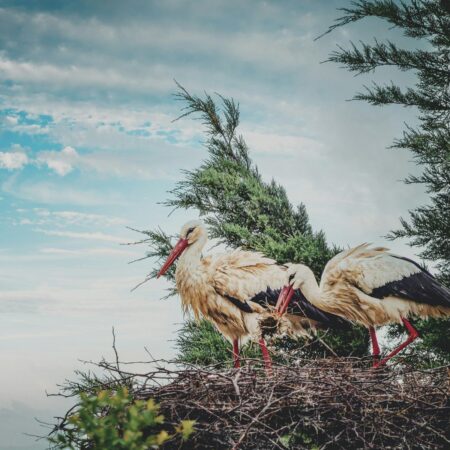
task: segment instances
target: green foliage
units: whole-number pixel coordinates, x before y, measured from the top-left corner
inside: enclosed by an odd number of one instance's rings
[[[48,439],[59,449],[90,449],[143,450],[158,448],[167,441],[178,435],[185,441],[194,431],[194,422],[189,420],[182,421],[171,433],[164,429],[164,417],[159,414],[159,406],[151,399],[146,401],[140,400],[133,400],[127,389],[123,387],[114,392],[101,389],[95,396],[80,392],[80,402],[75,411],[70,414],[67,420],[68,427]]]
[[[130,262],[135,262],[150,258],[157,258],[158,260],[165,259],[172,249],[171,240],[171,236],[167,235],[162,229],[152,230],[145,230],[143,231],[130,228],[132,230],[140,233],[146,236],[146,237],[136,242],[133,242],[126,245],[146,244],[146,243],[150,244],[150,250],[146,252],[146,256]],[[166,271],[165,277],[173,281],[175,277],[175,266]],[[148,276],[148,278],[155,278],[159,269],[155,267]]]
[[[317,439],[317,433],[312,427],[308,427],[311,429],[307,429],[295,430],[288,434],[281,436],[280,443],[285,447],[290,449],[297,448],[304,448],[310,450],[319,450],[321,447],[314,443]]]
[[[230,343],[226,341],[210,322],[203,320],[199,322],[192,320],[187,320],[181,329],[176,339],[176,346],[178,350],[178,360],[183,363],[199,365],[205,366],[217,364],[227,366],[232,366],[232,347]],[[260,358],[259,348],[251,343],[242,348],[240,352],[241,357],[246,358]]]
[[[312,231],[304,204],[294,207],[289,201],[285,189],[274,181],[265,182],[250,158],[244,138],[236,132],[239,121],[239,107],[234,101],[219,97],[222,103],[221,111],[211,97],[206,94],[204,99],[190,95],[181,85],[178,98],[186,103],[185,111],[182,117],[195,113],[199,114],[207,129],[209,138],[206,144],[209,156],[200,167],[192,171],[184,171],[185,177],[171,192],[172,197],[164,203],[171,207],[197,210],[209,227],[210,236],[232,247],[240,247],[251,250],[258,250],[282,263],[290,261],[303,262],[311,267],[319,277],[326,261],[335,254],[336,249],[328,247],[323,233]]]
[[[343,356],[366,356],[368,351],[367,336],[367,329],[364,327],[356,325],[350,329],[338,332],[333,330],[318,333],[318,337],[322,339],[333,350],[333,354],[329,351],[327,352],[323,345],[319,345],[320,341],[315,340],[310,351],[319,354]]]
[[[367,354],[367,330],[363,327],[356,326],[352,329],[338,332],[331,330],[324,332],[318,332],[317,337],[312,339],[304,338],[293,339],[285,336],[271,340],[270,345],[283,351],[272,354],[273,360],[280,363],[287,364],[293,359],[300,357],[353,356],[359,356]],[[232,367],[232,346],[217,331],[211,323],[205,320],[198,322],[188,319],[182,326],[176,339],[176,346],[178,350],[178,362],[204,366],[215,365],[222,367]],[[261,359],[261,350],[257,344],[250,342],[239,351],[242,358]]]
[[[415,162],[423,168],[421,175],[407,177],[404,182],[423,184],[430,196],[429,203],[410,212],[409,220],[401,218],[401,228],[390,233],[389,238],[408,238],[410,245],[421,248],[421,256],[437,265],[440,272],[439,278],[445,285],[450,286],[450,72],[450,7],[447,1],[430,0],[403,2],[384,0],[360,0],[352,3],[352,8],[341,8],[344,13],[328,31],[368,17],[378,18],[401,30],[405,36],[426,43],[425,50],[409,50],[401,48],[391,41],[351,44],[349,49],[340,48],[330,55],[329,61],[338,63],[356,74],[368,73],[384,66],[391,66],[403,71],[414,71],[418,79],[414,86],[405,88],[392,84],[380,85],[376,84],[355,95],[354,99],[361,100],[380,106],[394,104],[417,108],[419,115],[419,126],[415,128],[407,126],[402,137],[394,142],[393,148],[408,149],[412,154]],[[450,320],[417,321],[423,340],[415,346],[419,350],[432,350],[438,358],[450,360],[450,345],[446,337]],[[400,327],[392,327],[390,335],[400,337]]]
[[[218,96],[220,107],[208,93],[202,98],[193,96],[178,84],[179,92],[176,97],[184,103],[182,118],[192,114],[198,114],[206,128],[208,139],[205,144],[209,156],[199,167],[191,171],[184,171],[184,179],[177,183],[165,205],[172,208],[183,208],[197,211],[208,226],[210,237],[233,248],[239,247],[250,250],[259,251],[281,263],[290,262],[301,262],[311,267],[319,278],[327,261],[340,250],[328,245],[323,231],[313,232],[305,207],[302,203],[296,207],[291,204],[284,188],[272,180],[268,183],[262,179],[257,167],[250,158],[248,148],[243,137],[236,132],[239,122],[239,105],[232,100]],[[212,328],[200,327],[187,323],[181,331],[179,346],[181,359],[203,363],[229,359],[230,352],[224,348],[224,343]],[[151,249],[147,256],[155,256],[161,260],[167,256],[171,247],[170,238],[159,230],[142,232],[147,236],[142,242],[149,244]],[[348,349],[361,355],[366,353],[368,338],[356,330],[345,337],[356,343],[349,345],[342,339],[330,341],[330,345],[337,346],[336,353],[347,354]],[[305,346],[305,352],[310,355],[316,353],[311,346]],[[322,338],[327,342],[331,334]],[[173,271],[168,277],[173,281]],[[187,341],[184,336],[191,336]]]

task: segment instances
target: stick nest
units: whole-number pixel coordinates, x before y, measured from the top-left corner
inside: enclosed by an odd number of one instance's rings
[[[306,361],[302,360],[291,366],[275,366],[273,376],[268,378],[257,361],[247,360],[241,370],[225,370],[216,368],[180,367],[157,361],[150,362],[152,370],[133,373],[130,367],[104,361],[96,365],[108,373],[103,382],[96,378],[98,384],[91,389],[113,389],[127,384],[136,399],[154,398],[160,404],[166,423],[176,424],[185,419],[196,420],[195,432],[187,443],[170,441],[163,448],[240,449],[335,449],[384,448],[433,449],[450,447],[449,419],[450,415],[449,386],[449,367],[422,370],[397,366],[376,370],[369,368],[371,361],[367,359],[341,358],[326,358]],[[61,418],[55,429],[63,430],[68,416]],[[67,388],[73,392],[76,382]]]

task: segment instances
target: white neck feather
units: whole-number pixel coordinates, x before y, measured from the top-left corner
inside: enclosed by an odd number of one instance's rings
[[[177,271],[184,269],[188,269],[190,273],[191,272],[196,270],[200,266],[200,262],[203,248],[206,242],[206,238],[200,238],[195,242],[188,246],[184,252],[180,256],[177,266]]]
[[[204,285],[205,274],[201,266],[201,262],[202,250],[206,242],[206,239],[200,239],[187,247],[178,260],[175,276],[178,291],[180,295],[183,307],[185,312],[191,310],[198,319],[201,315],[205,316],[207,313],[205,298],[201,294],[205,292]]]
[[[301,291],[308,301],[315,306],[325,311],[329,310],[329,303],[323,297],[319,286],[314,276],[311,273],[311,276],[308,276],[304,281],[301,287]]]

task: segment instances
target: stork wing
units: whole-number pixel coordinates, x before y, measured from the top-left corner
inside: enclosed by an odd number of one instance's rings
[[[287,309],[287,313],[290,314],[305,316],[309,319],[319,322],[322,328],[347,329],[351,327],[351,323],[347,320],[339,316],[322,310],[311,304],[304,296],[300,289],[296,289]]]
[[[264,257],[260,252],[251,252],[240,250],[235,250],[233,252],[216,256],[205,260],[209,266],[207,270],[210,275],[210,282],[218,293],[232,302],[241,309],[248,312],[253,311],[247,302],[250,301],[265,306],[268,304],[275,304],[281,289],[286,281],[285,267],[276,264],[274,260]]]
[[[388,253],[387,249],[379,248],[370,249],[365,247],[343,259],[339,263],[337,269],[341,271],[341,275],[349,282],[370,296],[381,299],[392,296],[430,305],[450,307],[450,290],[442,285],[427,271],[415,262],[407,258]]]
[[[334,278],[336,274],[341,272],[346,265],[347,267],[348,261],[352,261],[356,257],[358,257],[362,254],[366,253],[369,248],[370,244],[364,243],[358,246],[345,250],[339,253],[329,260],[326,265],[323,272],[321,279],[321,286],[325,281],[329,281],[328,278]],[[383,251],[388,249],[380,248],[376,249]]]
[[[256,303],[265,308],[276,305],[281,290],[286,283],[286,267],[278,265],[274,260],[264,257],[261,253],[237,250],[232,253],[221,255],[210,261],[213,286],[219,294],[226,298],[242,310],[248,312],[252,312],[251,303]],[[296,290],[288,308],[288,314],[299,315],[320,323],[325,328],[341,328],[349,326],[349,322],[344,319],[316,308],[303,295],[300,290]]]

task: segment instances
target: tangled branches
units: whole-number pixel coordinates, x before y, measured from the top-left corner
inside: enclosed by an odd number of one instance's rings
[[[161,361],[149,361],[151,370],[134,373],[117,360],[113,363],[103,362],[97,365],[107,372],[103,383],[97,375],[90,388],[93,392],[99,389],[113,389],[126,385],[135,399],[140,400],[152,398],[160,404],[160,412],[164,415],[166,424],[176,424],[183,420],[195,420],[195,432],[187,442],[173,439],[164,444],[162,448],[267,449],[306,448],[335,449],[362,448],[446,448],[450,447],[449,422],[449,367],[443,367],[426,370],[393,366],[380,370],[369,369],[369,360],[346,358],[327,358],[312,360],[303,360],[292,366],[275,366],[273,377],[267,378],[256,360],[248,360],[242,370],[219,370],[213,366],[207,368],[181,367]],[[66,386],[66,394],[88,388],[84,379],[84,386],[74,384]],[[55,430],[64,432],[67,422],[67,417],[61,419]]]

